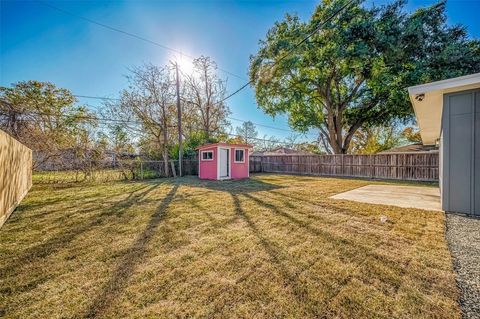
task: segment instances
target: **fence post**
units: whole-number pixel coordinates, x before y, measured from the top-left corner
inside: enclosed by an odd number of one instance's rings
[[[177,177],[175,167],[173,159],[171,162],[170,160],[172,172],[173,173],[173,177],[177,178],[175,177]]]
[[[393,155],[395,159],[395,179],[399,179],[399,174],[398,155],[396,154]]]
[[[341,154],[341,175],[343,176],[345,175],[344,170],[344,154]]]
[[[144,162],[140,162],[141,166],[141,178],[143,181],[144,177],[143,164],[143,163]]]
[[[374,179],[375,175],[374,160],[374,155],[369,155],[370,159],[370,164],[371,174],[371,178]]]

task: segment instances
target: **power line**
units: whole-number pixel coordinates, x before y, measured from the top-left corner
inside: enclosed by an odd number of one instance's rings
[[[102,97],[96,96],[80,95],[73,95],[74,97],[81,98],[93,99],[106,100],[112,100],[119,101],[122,99],[116,98]]]
[[[49,7],[96,25],[100,26],[119,33],[150,43],[168,50],[179,53],[194,60],[191,56],[184,54],[180,51],[166,46],[143,37],[137,35],[93,20],[73,13],[49,4],[43,1],[38,1],[41,3]],[[307,36],[297,43],[276,61],[272,64],[268,66],[271,69],[277,64],[282,61],[302,44],[321,29],[324,25],[330,21],[348,6],[352,4],[355,0],[351,0],[346,3],[325,20],[319,23],[315,29],[307,35]],[[214,104],[219,104],[237,94],[254,82],[253,78],[235,91]],[[74,95],[75,97],[84,98],[88,98],[106,100],[120,100],[112,98],[78,95]],[[256,138],[250,138],[252,139],[271,142],[276,142],[278,141]],[[126,121],[121,120],[107,119],[104,118],[103,121],[118,121],[125,123]],[[225,70],[218,68],[220,70],[240,78],[242,78]],[[101,120],[97,117],[89,117],[90,120]],[[237,135],[226,133],[230,135],[238,136]],[[82,117],[86,119],[86,116]],[[255,125],[264,126],[258,124]]]
[[[305,37],[297,43],[276,61],[272,64],[268,66],[271,69],[277,64],[282,61],[293,52],[301,45],[305,42],[312,36],[319,31],[325,24],[329,22],[348,6],[352,4],[356,0],[350,0],[343,5],[325,20],[319,23],[316,28]],[[112,27],[78,15],[51,5],[42,1],[39,1],[42,3],[57,10],[64,12],[68,14],[98,25],[139,39],[159,46],[176,52],[180,52],[179,51],[160,44],[150,40],[122,30]],[[220,104],[237,94],[254,82],[254,79],[251,79],[235,91],[219,101],[212,104],[215,105]],[[120,99],[105,98],[99,97],[87,96],[75,95],[76,97],[93,98],[97,98],[105,100],[118,100]],[[259,126],[264,126],[259,124],[255,124]]]
[[[345,4],[336,11],[325,20],[317,25],[318,26],[304,38],[296,44],[276,61],[272,64],[268,66],[270,70],[277,64],[282,61],[302,44],[308,40],[312,36],[316,33],[320,31],[320,30],[325,24],[329,22],[342,11],[348,6],[352,4],[356,0],[351,0]],[[254,82],[253,78],[246,83],[231,94],[226,97],[218,102],[217,103],[219,104],[230,98],[238,93]]]
[[[91,116],[83,116],[79,115],[74,117],[78,120],[89,121],[95,121],[94,125],[95,124],[106,125],[111,125],[112,123],[127,124],[131,124],[142,125],[143,123],[139,121],[129,120],[124,120],[110,119],[101,117]],[[303,143],[292,143],[282,142],[277,140],[267,139],[255,137],[248,137],[248,139],[257,141],[262,142],[268,142],[273,144],[284,145],[290,145],[294,146],[303,145]],[[72,116],[67,114],[55,114],[43,112],[35,112],[31,111],[33,112],[24,113],[24,115],[39,115],[50,116],[58,118],[62,117],[66,118]],[[209,132],[215,132],[226,135],[232,137],[241,137],[241,135],[222,131],[219,129],[212,130],[208,130]],[[207,131],[205,128],[196,128],[191,126],[187,126],[187,128],[199,131]],[[29,118],[20,120],[18,121],[38,122],[38,119]],[[177,125],[168,125],[168,128],[177,128]],[[139,133],[137,134],[141,136],[146,136],[143,134]]]
[[[122,30],[118,28],[105,24],[83,16],[81,16],[72,12],[58,7],[48,3],[44,1],[37,1],[46,6],[66,14],[74,17],[88,22],[95,25],[120,33],[154,45],[162,48],[176,53],[186,57],[194,61],[196,58],[190,55],[184,53],[178,49],[172,48],[149,39],[127,31]],[[221,71],[225,73],[240,79],[245,81],[245,77],[237,75],[227,70],[217,67]]]
[[[21,113],[17,113],[20,115],[34,115],[45,116],[69,118],[70,117],[74,118],[78,120],[86,121],[90,121],[103,122],[109,124],[114,123],[118,123],[122,124],[126,123],[135,124],[141,125],[143,123],[139,121],[129,120],[122,120],[95,116],[83,115],[60,114],[49,113],[47,112],[41,112],[29,111],[31,112]],[[21,121],[34,121],[37,119],[21,119]]]
[[[266,139],[255,137],[248,137],[247,139],[255,140],[261,142],[268,142],[273,144],[286,145],[290,145],[295,146],[302,145],[305,143],[291,143],[283,142],[276,140]],[[217,130],[207,130],[210,132],[216,132],[220,134],[224,134],[228,136],[235,137],[244,137],[238,134],[224,132],[219,129],[215,129]],[[195,128],[195,130],[198,130],[207,131],[206,129],[202,128]],[[186,126],[191,129],[193,127],[191,127]]]
[[[272,126],[262,124],[253,122],[251,121],[242,120],[237,118],[227,116],[226,118],[231,120],[238,121],[243,123],[250,122],[256,126],[263,127],[276,130],[288,132],[296,134],[301,134],[305,135],[307,134],[288,129],[280,128]],[[79,95],[73,95],[74,97],[83,98],[96,99],[101,100],[105,100],[120,101],[120,99],[116,98],[101,97],[97,96]],[[185,101],[183,102],[191,102],[189,101],[183,100]],[[88,105],[92,107],[94,106]]]
[[[128,36],[133,37],[138,39],[177,53],[185,56],[191,59],[194,59],[194,57],[187,55],[176,49],[172,48],[135,34],[110,26],[85,17],[76,14],[66,10],[60,8],[50,4],[43,1],[38,1],[48,7],[49,7],[64,13],[91,23]],[[283,55],[279,59],[269,66],[270,69],[283,60],[301,45],[305,42],[312,36],[320,30],[325,24],[329,22],[348,6],[352,4],[356,0],[351,0],[346,3],[331,15],[325,20],[321,22],[315,27],[313,31],[308,34],[307,36],[297,43],[289,50]],[[215,104],[220,104],[237,94],[255,81],[252,79],[227,96]],[[243,79],[243,78],[228,71],[220,68],[217,68],[222,71],[238,78]]]
[[[306,135],[306,133],[299,132],[288,129],[281,128],[257,123],[251,121],[247,121],[231,117],[225,117],[228,119],[241,122],[243,123],[250,122],[256,126],[258,126],[273,129],[281,131],[289,132],[295,134],[299,134]]]

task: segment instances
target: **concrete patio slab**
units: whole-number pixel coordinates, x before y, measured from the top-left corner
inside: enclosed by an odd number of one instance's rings
[[[441,211],[439,188],[433,187],[409,186],[385,185],[369,185],[335,195],[329,198],[337,199],[348,200],[366,203],[375,204],[389,205],[407,208],[415,208],[429,210]]]

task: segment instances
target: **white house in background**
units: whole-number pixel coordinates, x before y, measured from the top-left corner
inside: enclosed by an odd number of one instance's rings
[[[410,99],[413,105],[423,144],[428,145],[440,145],[440,186],[442,205],[442,209],[448,212],[457,212],[476,216],[480,216],[480,73],[414,86],[408,88]]]

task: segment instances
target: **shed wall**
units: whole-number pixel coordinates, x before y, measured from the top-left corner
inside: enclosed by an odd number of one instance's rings
[[[199,150],[199,177],[202,179],[209,179],[213,180],[217,179],[217,162],[218,150],[216,146],[215,147],[207,148]],[[213,151],[213,160],[210,161],[206,161],[202,160],[202,155],[201,153],[205,151]]]
[[[231,163],[232,167],[231,172],[231,178],[234,179],[239,179],[248,178],[249,176],[249,150],[245,148],[238,148],[232,147],[231,150]],[[245,159],[243,163],[235,163],[235,149],[245,149],[244,158]]]

